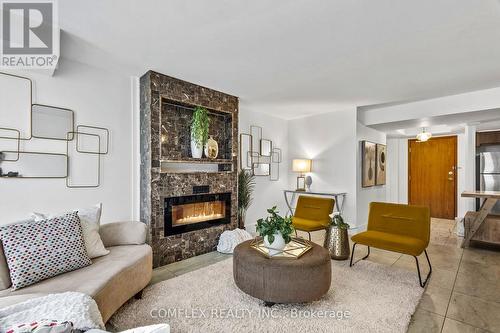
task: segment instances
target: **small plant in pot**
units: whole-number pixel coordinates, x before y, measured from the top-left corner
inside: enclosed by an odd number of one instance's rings
[[[291,235],[294,230],[291,217],[289,216],[283,217],[279,215],[276,206],[267,210],[269,215],[264,219],[258,219],[256,231],[263,238],[265,246],[269,249],[269,255],[273,256],[280,253],[291,240]]]
[[[208,115],[208,111],[202,107],[196,107],[193,114],[191,125],[191,153],[193,158],[201,158],[203,153],[204,145],[207,143],[210,120]]]

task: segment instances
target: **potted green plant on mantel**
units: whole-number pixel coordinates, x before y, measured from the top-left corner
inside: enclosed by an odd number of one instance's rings
[[[258,219],[256,231],[263,238],[264,244],[269,250],[269,255],[273,256],[280,253],[291,240],[291,235],[294,230],[291,217],[289,216],[284,217],[280,216],[276,206],[267,210],[269,215],[264,219]]]
[[[339,260],[344,260],[349,258],[350,252],[348,234],[349,224],[346,223],[343,218],[340,214],[336,213],[332,218],[325,237],[324,247],[329,250],[330,256],[332,259]]]
[[[191,154],[193,158],[201,158],[204,150],[204,145],[207,143],[210,120],[209,118],[207,109],[200,107],[196,107],[193,113],[191,124]]]

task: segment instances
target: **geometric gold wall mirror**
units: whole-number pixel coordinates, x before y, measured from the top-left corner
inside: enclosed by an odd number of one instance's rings
[[[4,73],[0,72],[0,127],[7,128],[16,129],[20,131],[20,140],[29,140],[31,137],[31,115],[32,93],[32,82],[29,78],[23,77],[17,75]],[[0,133],[0,138],[11,139],[11,133]]]
[[[77,125],[77,132],[99,135],[100,147],[96,147],[92,148],[88,147],[85,147],[85,142],[86,137],[84,135],[82,136],[76,135],[77,142],[76,147],[77,151],[81,153],[91,153],[104,155],[108,154],[109,148],[109,131],[107,128],[85,125]]]
[[[262,139],[260,141],[260,155],[263,156],[271,156],[272,152],[272,140]]]
[[[67,133],[68,137],[71,135],[78,137],[85,150],[94,151],[97,153],[86,152],[82,153],[77,151],[77,140],[69,141],[66,142],[68,159],[68,176],[66,179],[66,186],[69,188],[90,188],[99,187],[100,183],[100,156],[102,155],[100,152],[100,136],[96,134],[85,133],[81,132],[74,132],[70,133]]]
[[[252,169],[252,174],[255,176],[270,176],[270,164],[264,163],[254,163]]]
[[[14,129],[4,128],[0,127],[0,152],[5,151],[14,151],[18,153],[13,156],[7,157],[5,153],[0,159],[0,163],[3,161],[7,161],[14,162],[19,160],[20,142],[20,130]],[[5,136],[5,137],[9,139],[1,139]],[[16,139],[15,140],[8,140],[11,139]]]
[[[67,109],[48,105],[36,104],[32,104],[32,136],[35,138],[39,138],[55,140],[73,140],[73,134],[68,135],[66,134],[74,132],[74,111]]]
[[[282,162],[282,153],[281,149],[274,147],[273,142],[267,139],[263,139],[263,128],[255,125],[250,125],[250,133],[240,133],[239,147],[240,157],[240,170],[250,170],[254,176],[268,176],[271,181],[278,181],[280,176],[279,171],[279,166]]]
[[[10,172],[18,173],[18,175],[12,179],[19,178],[66,178],[68,174],[67,163],[68,158],[66,154],[55,153],[33,152],[3,151],[4,156],[6,159],[2,161],[2,169],[3,177]],[[7,160],[12,159],[16,156],[20,156],[18,160],[13,162]]]
[[[252,168],[251,165],[251,156],[246,152],[252,152],[252,135],[247,134],[243,133],[240,133],[240,146],[239,144],[240,168],[242,170],[249,170]]]
[[[39,178],[65,178],[67,187],[76,188],[88,188],[100,186],[101,171],[100,156],[109,154],[110,134],[108,129],[94,126],[80,125],[75,129],[74,111],[68,109],[47,105],[32,103],[33,85],[31,79],[15,75],[0,72],[0,178],[4,179]],[[66,153],[56,153],[39,151],[40,147],[34,151],[25,148],[39,147],[39,143],[45,140],[61,140],[66,141]],[[29,141],[35,138],[40,140]]]

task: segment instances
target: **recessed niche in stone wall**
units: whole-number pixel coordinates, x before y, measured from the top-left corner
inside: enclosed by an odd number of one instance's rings
[[[161,157],[163,161],[177,161],[181,160],[189,161],[191,158],[190,138],[191,132],[190,127],[195,106],[162,98],[161,116],[162,132],[164,139],[161,145]],[[208,109],[210,122],[209,135],[218,142],[219,149],[219,153],[215,161],[225,160],[230,161],[232,157],[232,113]]]

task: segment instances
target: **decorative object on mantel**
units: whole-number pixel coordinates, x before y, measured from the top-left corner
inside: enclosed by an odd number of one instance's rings
[[[28,137],[21,137],[20,130],[14,128],[0,127],[0,140],[16,140],[16,150],[10,150],[2,149],[0,161],[3,165],[3,169],[0,173],[0,177],[5,178],[19,179],[40,178],[48,179],[53,178],[61,178],[66,179],[66,186],[70,188],[81,188],[98,187],[100,183],[100,155],[106,155],[109,151],[109,132],[107,128],[79,124],[75,131],[74,116],[74,111],[66,108],[33,103],[32,81],[28,78],[0,72],[0,78],[8,80],[25,80],[29,82],[30,128]],[[70,167],[74,159],[70,157],[70,142],[77,141],[71,152],[75,154],[87,154],[96,155],[97,175],[95,184],[71,184],[70,178],[71,176]],[[20,141],[28,142],[33,138],[44,140],[59,140],[66,141],[66,153],[61,153],[21,150]],[[90,136],[96,138],[97,146],[93,149],[82,147],[82,142],[89,142],[84,138]],[[5,164],[13,164],[16,170],[6,170]],[[5,136],[4,132],[16,132],[16,135]],[[105,149],[101,149],[101,143],[105,143]]]
[[[245,230],[245,220],[246,212],[252,202],[252,197],[254,189],[255,183],[255,178],[253,174],[246,170],[240,170],[238,176],[238,227]]]
[[[208,135],[210,120],[208,116],[208,110],[202,107],[196,107],[193,114],[192,118],[191,127],[191,153],[193,158],[201,158],[203,154],[204,147],[208,140]]]
[[[349,224],[345,223],[342,216],[337,213],[332,216],[331,222],[327,230],[324,243],[324,247],[329,250],[330,257],[335,260],[345,260],[349,258],[350,252],[348,233],[348,229],[350,228]]]
[[[271,181],[279,181],[279,166],[282,161],[282,152],[280,148],[274,146],[272,140],[262,138],[263,129],[260,126],[250,125],[250,133],[240,133],[239,149],[240,157],[240,170],[250,170],[254,176],[260,176],[258,177],[268,176]]]
[[[270,209],[266,209],[269,215],[264,219],[258,219],[257,224],[256,231],[263,239],[263,243],[269,250],[268,254],[272,257],[282,252],[287,244],[292,240],[291,235],[294,230],[290,216],[283,217],[278,214],[279,212],[275,206]]]
[[[376,167],[376,144],[368,141],[362,141],[362,187],[370,187],[375,185]]]
[[[218,155],[218,145],[217,141],[214,140],[212,136],[210,136],[205,146],[204,152],[206,157],[210,159],[216,159]]]
[[[296,191],[305,191],[306,189],[305,173],[307,173],[311,172],[312,168],[312,160],[308,159],[294,159],[292,162],[292,168],[294,172],[298,172],[300,174],[297,177]],[[310,189],[310,184],[312,184],[312,178],[310,181],[309,187]]]

